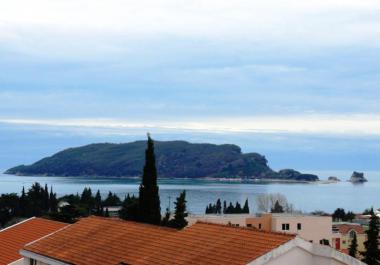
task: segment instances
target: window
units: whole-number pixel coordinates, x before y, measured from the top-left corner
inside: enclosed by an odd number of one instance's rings
[[[36,260],[32,259],[28,260],[30,261],[30,265],[36,265],[37,264]]]
[[[259,223],[259,229],[262,229],[262,225],[263,224]]]
[[[351,230],[349,233],[349,237],[352,239],[355,237],[356,233],[354,230]]]
[[[284,231],[288,231],[290,228],[289,224],[282,224],[282,230]]]
[[[297,226],[297,230],[301,230],[302,228],[302,227],[301,223],[298,223]]]
[[[252,224],[247,224],[247,227],[252,227]]]

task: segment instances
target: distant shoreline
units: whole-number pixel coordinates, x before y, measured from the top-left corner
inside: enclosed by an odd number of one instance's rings
[[[213,181],[225,182],[238,183],[245,183],[249,184],[260,183],[283,183],[306,184],[329,184],[336,183],[336,181],[322,180],[314,181],[296,180],[288,179],[256,178],[246,179],[242,178],[238,178],[216,177],[190,178],[190,177],[179,178],[159,177],[159,180],[190,180]],[[108,176],[90,175],[68,176],[59,175],[37,174],[32,175],[26,174],[12,174],[3,172],[3,174],[8,175],[19,177],[54,177],[67,178],[84,178],[89,177],[87,178],[118,179],[127,179],[136,180],[142,178],[139,176]]]

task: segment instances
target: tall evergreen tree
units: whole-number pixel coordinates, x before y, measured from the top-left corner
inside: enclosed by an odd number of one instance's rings
[[[378,243],[379,225],[379,219],[374,212],[372,208],[370,212],[371,216],[368,230],[366,231],[367,237],[367,241],[363,242],[366,250],[362,253],[364,257],[363,262],[364,262],[369,265],[379,265],[380,263],[380,251],[378,247]]]
[[[227,209],[227,203],[224,199],[223,206],[223,214],[225,214]]]
[[[176,200],[175,204],[175,208],[174,219],[169,222],[169,225],[172,227],[176,228],[181,229],[187,226],[188,222],[187,222],[186,218],[188,215],[186,208],[186,191],[183,191],[180,195]]]
[[[102,199],[100,194],[100,190],[98,190],[95,196],[94,203],[95,201],[95,205],[96,215],[102,215]]]
[[[19,208],[21,217],[22,216],[26,216],[27,208],[27,203],[28,203],[26,195],[24,186],[23,186],[19,202]]]
[[[50,212],[57,212],[58,205],[58,201],[56,193],[53,193],[53,190],[52,185],[50,190],[49,197],[49,208]]]
[[[216,214],[221,214],[222,212],[222,208],[221,201],[218,197],[218,199],[216,203]]]
[[[249,209],[248,200],[247,198],[243,207],[243,211],[242,209],[243,213],[245,213],[249,214]]]
[[[357,248],[358,246],[356,233],[354,233],[354,236],[349,247],[349,255],[355,258],[357,253]]]
[[[47,184],[46,183],[44,188],[43,195],[43,207],[45,211],[49,211],[49,193]]]
[[[154,143],[149,134],[148,135],[147,148],[145,154],[145,164],[143,172],[142,181],[139,191],[139,217],[140,221],[152,224],[160,224],[161,220],[160,200],[159,195],[159,189],[157,183],[157,172],[155,160]]]

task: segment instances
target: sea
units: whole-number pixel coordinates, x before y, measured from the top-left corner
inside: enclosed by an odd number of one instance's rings
[[[161,207],[164,211],[168,206],[173,211],[175,199],[181,191],[186,190],[187,207],[190,214],[203,214],[207,205],[215,202],[219,197],[222,201],[243,203],[248,198],[251,213],[258,211],[255,206],[257,196],[270,193],[280,193],[286,196],[289,203],[293,204],[294,208],[303,212],[310,212],[318,210],[332,213],[338,207],[357,212],[361,212],[365,209],[371,207],[380,208],[380,172],[376,171],[364,172],[368,182],[361,184],[353,184],[347,181],[353,172],[341,171],[309,171],[308,173],[316,174],[323,180],[334,175],[343,181],[336,183],[282,183],[264,182],[246,183],[235,181],[209,180],[179,179],[160,179],[159,184]],[[80,194],[85,187],[90,187],[94,193],[99,189],[103,197],[110,191],[123,198],[127,193],[138,195],[139,179],[94,177],[55,177],[33,176],[19,176],[0,174],[0,194],[7,193],[20,193],[23,186],[27,189],[35,182],[45,185],[52,186],[54,191],[60,196],[67,194]]]

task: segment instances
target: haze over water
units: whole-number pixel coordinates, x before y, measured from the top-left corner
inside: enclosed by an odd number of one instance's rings
[[[189,212],[195,214],[203,214],[207,204],[216,201],[219,197],[223,200],[242,203],[248,198],[251,211],[256,211],[255,204],[256,196],[267,193],[283,193],[297,210],[308,212],[319,210],[331,212],[340,207],[357,212],[361,212],[368,207],[379,207],[377,200],[380,188],[380,171],[364,172],[369,182],[362,184],[354,184],[344,181],[349,178],[352,172],[344,171],[319,171],[314,173],[318,174],[322,180],[330,176],[338,176],[343,182],[332,184],[270,183],[260,183],[250,184],[244,183],[186,179],[180,180],[167,179],[159,181],[161,204],[162,211],[169,205],[169,196],[171,203],[171,209],[175,208],[173,202],[182,190],[186,190]],[[115,192],[122,198],[128,193],[138,195],[138,189],[140,181],[136,179],[116,178],[70,177],[23,177],[8,175],[0,175],[1,180],[0,193],[21,192],[22,186],[29,187],[36,181],[43,185],[46,183],[53,186],[54,191],[60,196],[73,193],[81,193],[84,187],[90,187],[94,193],[99,189],[104,197],[110,191]]]

